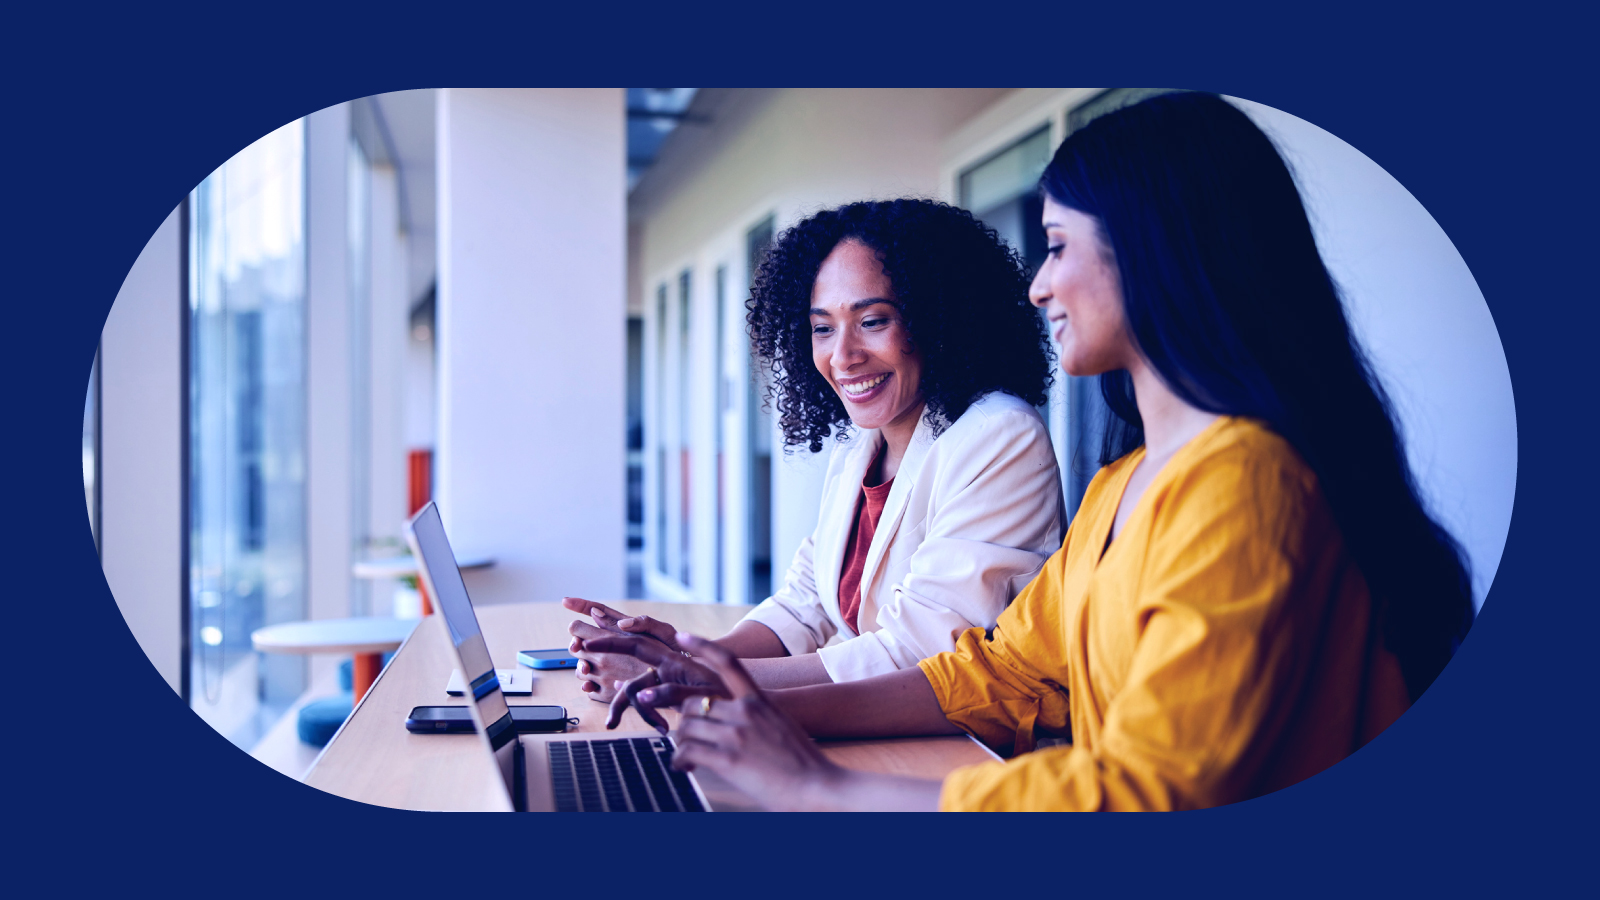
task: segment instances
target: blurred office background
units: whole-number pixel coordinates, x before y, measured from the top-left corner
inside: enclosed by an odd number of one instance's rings
[[[1158,89],[780,90],[636,88],[596,90],[421,90],[357,99],[285,124],[221,165],[170,214],[130,272],[106,323],[85,403],[84,464],[87,509],[108,582],[133,634],[173,689],[222,735],[293,776],[315,753],[293,743],[292,712],[334,687],[337,659],[253,653],[249,633],[265,624],[359,616],[419,616],[420,600],[403,582],[356,577],[356,562],[403,553],[403,520],[425,500],[436,499],[459,555],[492,557],[494,566],[465,573],[476,603],[555,601],[564,595],[746,604],[763,600],[814,523],[827,454],[785,453],[750,360],[743,308],[752,273],[777,233],[814,210],[862,198],[929,196],[970,208],[1037,266],[1044,251],[1035,183],[1056,145],[1076,127]],[[1302,183],[1325,256],[1347,294],[1353,320],[1396,398],[1427,500],[1469,550],[1481,604],[1505,543],[1516,474],[1515,423],[1508,372],[1489,311],[1459,255],[1425,210],[1372,161],[1318,128],[1275,110],[1240,102],[1279,141]],[[1060,377],[1045,409],[1071,511],[1094,473],[1101,406],[1094,380]]]

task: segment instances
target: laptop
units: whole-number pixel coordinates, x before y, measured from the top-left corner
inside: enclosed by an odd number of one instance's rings
[[[518,811],[620,812],[625,811],[709,811],[713,807],[694,776],[670,768],[675,744],[654,731],[623,733],[518,735],[435,504],[430,501],[408,523],[407,536],[428,590],[444,619],[472,700],[468,705],[482,745],[493,758],[512,808]]]

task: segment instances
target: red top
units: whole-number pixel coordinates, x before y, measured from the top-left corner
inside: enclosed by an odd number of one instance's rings
[[[893,482],[892,478],[880,485],[870,486],[863,481],[861,498],[858,502],[857,516],[846,545],[839,588],[840,609],[843,617],[852,630],[859,634],[858,617],[861,604],[861,582],[868,553]],[[876,462],[869,470],[868,479],[878,467]]]

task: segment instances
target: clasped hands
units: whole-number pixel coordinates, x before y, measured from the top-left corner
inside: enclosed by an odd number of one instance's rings
[[[579,660],[577,672],[583,690],[610,703],[606,726],[614,729],[630,704],[647,723],[665,735],[669,729],[657,708],[676,707],[691,698],[734,699],[721,670],[729,666],[738,671],[735,679],[749,684],[751,690],[759,693],[738,660],[713,642],[678,633],[673,626],[647,616],[630,617],[600,603],[570,597],[562,599],[566,609],[591,615],[596,625],[575,620],[568,629],[573,638],[569,648]],[[685,655],[686,644],[699,646],[700,660]]]
[[[574,597],[565,597],[562,602],[565,608],[591,617],[594,625],[577,619],[568,627],[572,639],[569,649],[579,661],[575,670],[582,690],[600,702],[608,702],[614,697],[616,683],[630,681],[645,673],[648,664],[626,654],[592,652],[587,645],[587,641],[606,636],[635,636],[652,641],[681,654],[675,638],[677,628],[648,616],[628,616],[603,604]]]

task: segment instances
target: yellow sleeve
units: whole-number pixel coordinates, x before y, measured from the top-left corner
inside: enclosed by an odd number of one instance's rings
[[[952,772],[941,791],[942,810],[1152,810],[1207,807],[1243,798],[1283,722],[1286,704],[1275,702],[1305,670],[1295,658],[1296,637],[1318,629],[1325,591],[1306,590],[1306,574],[1323,568],[1311,560],[1340,545],[1337,532],[1305,470],[1234,456],[1186,475],[1163,500],[1143,564],[1136,612],[1143,624],[1125,682],[1109,703],[1100,735],[1092,749],[1080,746],[1047,749],[1004,763],[986,763]]]
[[[1066,733],[1069,709],[1066,688],[1055,680],[1065,674],[1039,667],[1038,662],[1065,659],[1059,597],[1064,550],[1057,552],[1000,616],[991,634],[978,627],[967,630],[958,637],[955,650],[923,659],[919,665],[931,685],[948,720],[1004,755],[1032,750],[1035,725],[1047,732]]]

